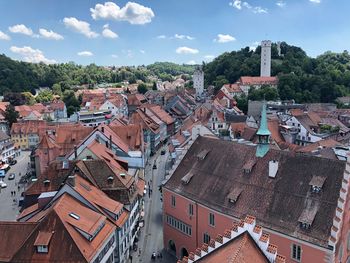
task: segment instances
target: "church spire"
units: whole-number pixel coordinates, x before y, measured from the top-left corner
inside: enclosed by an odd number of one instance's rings
[[[268,152],[269,148],[269,139],[271,134],[268,128],[267,122],[266,107],[266,102],[264,101],[263,103],[261,115],[260,126],[256,134],[258,135],[258,145],[256,151],[256,156],[259,157],[263,157]]]

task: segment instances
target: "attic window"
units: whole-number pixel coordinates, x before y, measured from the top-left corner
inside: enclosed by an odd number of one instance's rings
[[[243,172],[247,174],[249,174],[252,170],[255,164],[256,164],[256,160],[254,159],[250,159],[252,160],[248,160],[244,165],[243,168]]]
[[[50,181],[51,180],[47,179],[43,181],[44,185],[47,186],[50,184]]]
[[[75,219],[76,220],[80,220],[80,216],[76,215],[78,214],[73,213],[69,213],[69,216]]]
[[[48,246],[52,237],[52,236],[54,232],[47,232],[39,231],[38,235],[34,243],[34,246],[36,246],[37,253],[48,253]]]
[[[48,253],[48,246],[44,245],[40,245],[36,246],[37,248],[37,253]]]
[[[242,193],[242,189],[237,187],[238,188],[234,188],[227,196],[227,199],[228,197],[230,203],[235,203],[238,199],[241,193]]]
[[[197,158],[200,160],[204,160],[210,151],[211,150],[202,150],[198,155],[197,153]]]
[[[309,207],[309,206],[305,208],[301,214],[298,220],[299,223],[301,228],[306,229],[310,229],[313,222],[317,213],[318,208],[316,207],[318,206]]]
[[[314,193],[320,193],[322,189],[322,185],[323,186],[326,179],[326,177],[317,176],[313,176],[309,184],[311,187],[311,191]]]
[[[187,185],[189,183],[191,179],[194,175],[191,171],[189,172],[183,177],[182,178],[181,180],[183,184]]]
[[[112,184],[113,180],[114,180],[113,176],[109,176],[107,179],[108,183],[111,184]]]
[[[62,164],[62,169],[68,169],[69,168],[69,164],[67,160],[64,160]]]

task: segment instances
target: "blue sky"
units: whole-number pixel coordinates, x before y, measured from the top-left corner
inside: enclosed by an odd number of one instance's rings
[[[275,41],[282,41],[302,47],[311,56],[316,56],[328,50],[340,52],[350,47],[350,1],[346,0],[179,0],[136,0],[132,2],[121,0],[111,2],[86,0],[1,0],[0,5],[0,52],[14,59],[35,62],[42,61],[46,63],[73,61],[80,64],[95,63],[99,65],[135,65],[148,64],[158,61],[170,61],[178,63],[198,63],[211,60],[215,56],[227,51],[237,50],[246,46],[254,47],[256,43],[264,39]]]

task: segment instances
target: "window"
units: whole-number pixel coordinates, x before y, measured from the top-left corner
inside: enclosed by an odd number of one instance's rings
[[[193,204],[189,204],[189,215],[192,216],[193,216]]]
[[[301,246],[299,245],[293,244],[292,249],[292,259],[296,260],[297,261],[301,261]]]
[[[37,248],[37,252],[40,253],[48,253],[48,246],[44,245],[38,245]]]
[[[210,240],[210,235],[208,233],[204,233],[203,240],[204,243],[209,244]]]
[[[176,205],[176,201],[175,196],[171,196],[171,203],[172,207],[175,207]]]
[[[214,226],[215,226],[215,218],[213,213],[209,213],[209,225]]]
[[[167,224],[183,233],[190,236],[192,235],[192,227],[181,221],[169,215],[166,215],[166,220]]]

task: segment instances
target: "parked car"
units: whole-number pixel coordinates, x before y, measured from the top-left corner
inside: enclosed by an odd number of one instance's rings
[[[9,180],[11,180],[15,179],[15,173],[10,173],[8,177]]]
[[[18,161],[14,159],[10,161],[10,165],[15,165],[17,162]]]
[[[0,187],[2,188],[6,188],[7,186],[7,184],[5,182],[1,181],[0,182]]]

